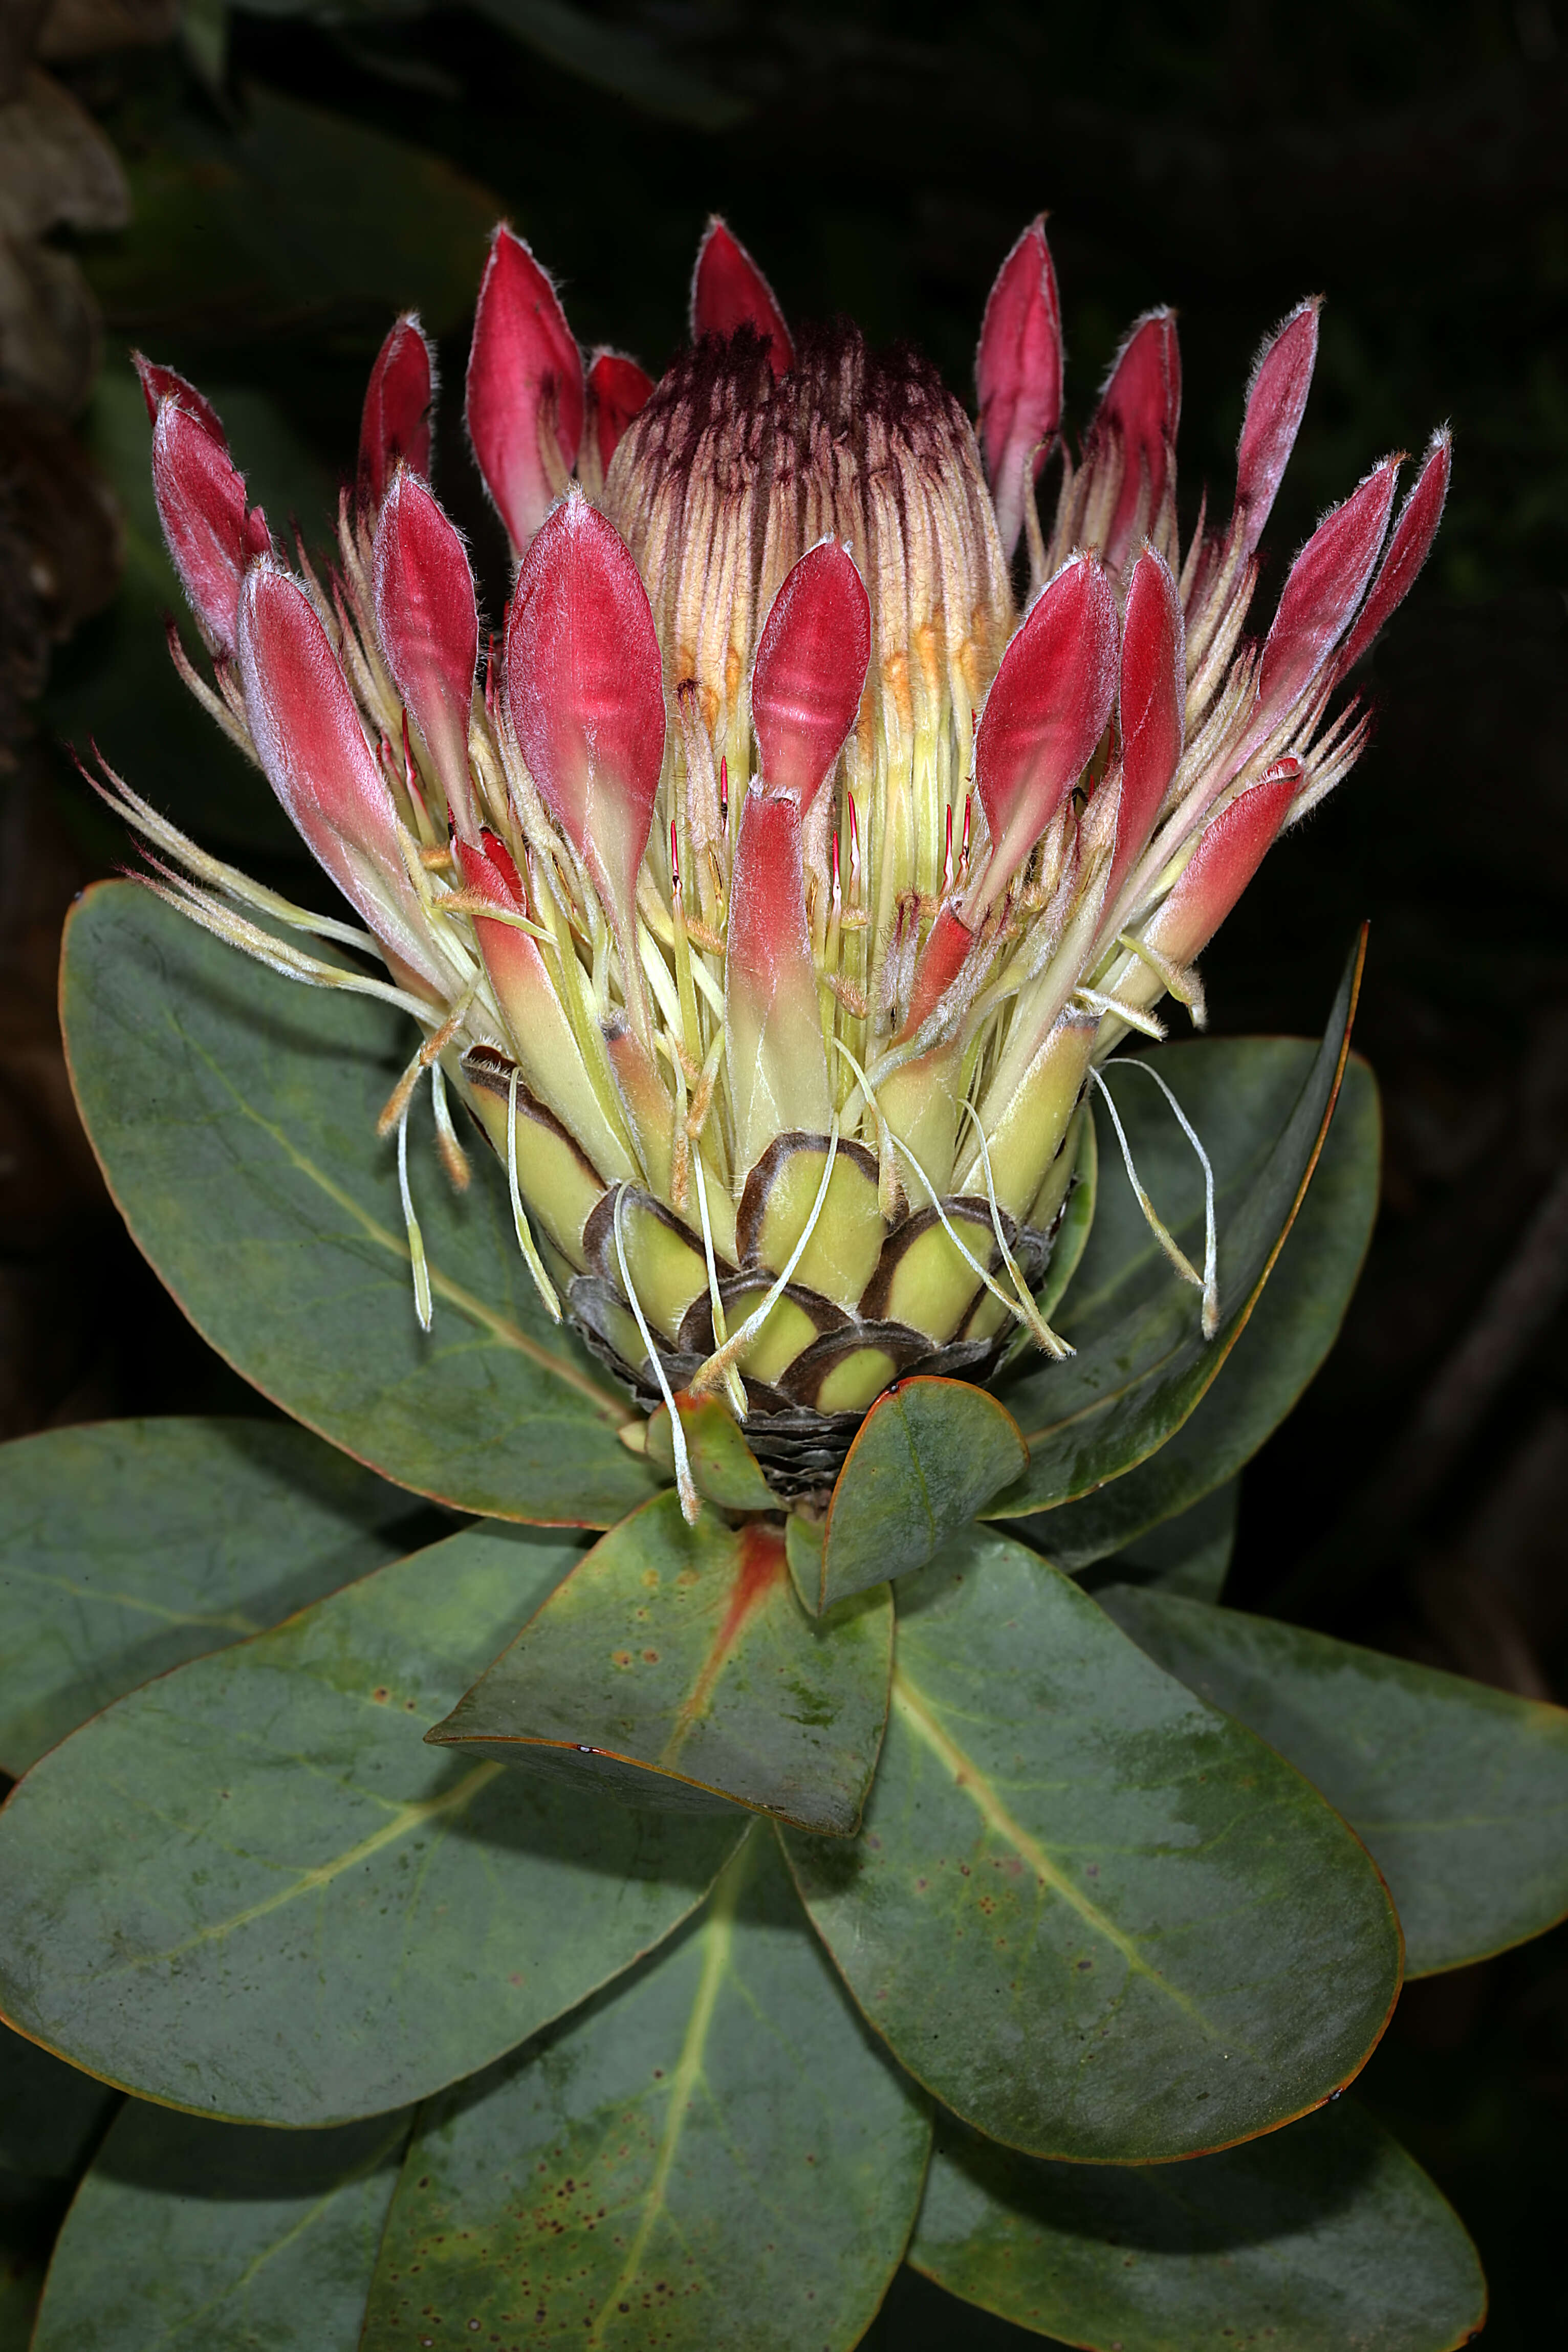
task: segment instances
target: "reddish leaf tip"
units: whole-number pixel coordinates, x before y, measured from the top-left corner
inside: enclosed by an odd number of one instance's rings
[[[773,289],[755,261],[718,215],[710,215],[697,254],[690,292],[690,327],[694,341],[709,335],[727,336],[748,324],[769,342],[769,362],[776,379],[787,374],[795,362],[794,341]]]
[[[1248,379],[1243,425],[1237,449],[1237,518],[1244,555],[1253,552],[1270,513],[1304,415],[1318,352],[1320,313],[1325,298],[1312,294],[1299,303],[1260,344]]]
[[[1400,457],[1395,452],[1379,461],[1348,498],[1326,514],[1294,562],[1264,646],[1249,739],[1255,745],[1320,675],[1322,666],[1340,643],[1366,591],[1387,532]]]
[[[1420,472],[1406,499],[1393,530],[1377,575],[1339,657],[1339,673],[1346,673],[1368,648],[1412,588],[1427,558],[1442,519],[1451,473],[1452,435],[1447,424],[1436,429],[1427,445]]]
[[[373,570],[376,625],[397,689],[428,748],[459,831],[471,835],[475,822],[468,769],[468,731],[478,654],[479,623],[473,579],[463,541],[423,477],[405,464],[398,465],[383,503],[374,547]]]
[[[764,624],[753,666],[751,699],[763,778],[770,793],[790,797],[803,815],[828,775],[856,719],[869,663],[872,622],[867,590],[847,551],[826,539],[800,558],[780,586]]]
[[[1147,530],[1158,514],[1170,479],[1181,410],[1182,377],[1176,312],[1163,304],[1142,314],[1131,327],[1113,362],[1086,438],[1086,456],[1119,446],[1123,468],[1116,506],[1105,540],[1107,560],[1115,567],[1123,562],[1140,529]]]
[[[1250,882],[1284,823],[1300,784],[1302,763],[1293,757],[1280,761],[1209,820],[1190,859],[1149,928],[1148,938],[1156,950],[1181,966],[1191,962],[1219,928]]]
[[[270,550],[270,538],[260,509],[247,509],[244,480],[231,462],[225,445],[177,395],[164,395],[159,402],[153,436],[152,465],[154,495],[168,549],[194,612],[213,646],[226,656],[235,650],[239,584],[248,562]]]
[[[429,476],[433,407],[437,383],[434,355],[416,311],[402,314],[385,337],[371,373],[363,406],[359,452],[359,477],[363,493],[377,507],[384,498],[399,463],[406,464],[416,474]]]
[[[980,436],[1005,553],[1011,557],[1022,527],[1026,495],[1024,467],[1029,461],[1033,481],[1045,459],[1040,446],[1056,432],[1060,420],[1064,358],[1058,291],[1041,213],[1028,225],[1003,262],[985,305],[975,363]]]
[[[502,222],[494,231],[479,296],[466,383],[466,417],[476,459],[518,554],[527,547],[576,462],[584,425],[584,385],[581,357],[552,281],[521,237]]]
[[[520,569],[506,628],[506,696],[522,757],[545,804],[592,872],[611,917],[628,937],[637,873],[648,837],[663,755],[666,719],[659,646],[646,591],[629,551],[612,523],[573,485],[535,535]]]
[[[979,719],[974,743],[975,783],[991,833],[993,856],[966,910],[967,920],[978,925],[1042,834],[1095,749],[1110,713],[1117,685],[1117,625],[1114,600],[1104,571],[1095,555],[1079,552],[1070,558],[1034,600],[1007,648]]]
[[[228,448],[226,435],[216,411],[195,386],[175,370],[153,362],[137,350],[130,355],[140,383],[150,422],[155,425],[162,401],[172,398],[200,424],[226,455]]]

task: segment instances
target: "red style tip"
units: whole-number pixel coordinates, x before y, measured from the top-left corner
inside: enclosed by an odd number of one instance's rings
[[[633,558],[614,526],[573,488],[539,530],[521,566],[507,627],[505,691],[522,757],[546,806],[585,863],[626,951],[634,953],[632,926],[637,873],[648,839],[663,754],[666,718],[659,650],[647,597]]]
[[[828,775],[855,722],[863,693],[870,654],[871,619],[868,593],[849,554],[833,541],[824,541],[796,562],[776,593],[763,630],[753,666],[751,693],[752,717],[759,745],[761,777],[769,793],[791,797],[803,816]]]
[[[1259,349],[1249,380],[1244,422],[1237,452],[1237,515],[1244,557],[1253,551],[1268,518],[1301,423],[1314,370],[1318,346],[1321,296],[1301,301]]]
[[[1106,902],[1111,905],[1131,866],[1149,839],[1184,748],[1185,679],[1184,626],[1178,588],[1163,556],[1150,547],[1138,557],[1128,583],[1123,616],[1119,696],[1122,777],[1112,866]]]
[[[653,379],[632,359],[605,347],[595,352],[586,375],[584,440],[591,439],[597,451],[601,470],[607,472],[616,449],[626,429],[646,404],[653,391]]]
[[[1114,440],[1123,451],[1123,472],[1115,511],[1106,541],[1107,559],[1113,566],[1121,564],[1138,530],[1150,529],[1163,499],[1174,449],[1181,409],[1181,364],[1174,312],[1162,306],[1136,322],[1120,350],[1085,441],[1088,452]]]
[[[1009,644],[979,719],[974,749],[975,783],[993,841],[991,859],[965,916],[975,929],[1005,890],[1091,757],[1109,718],[1116,692],[1116,614],[1109,582],[1096,559],[1081,555],[1070,561],[1041,592]]]
[[[466,416],[476,459],[518,556],[527,548],[575,466],[584,425],[584,390],[581,358],[552,282],[522,240],[502,224],[494,233],[479,298],[467,377]]]
[[[1060,420],[1063,376],[1063,342],[1057,281],[1040,214],[1019,238],[1002,265],[985,305],[975,363],[980,436],[1005,555],[1011,559],[1023,526],[1026,493],[1023,467],[1033,456],[1029,481],[1037,479],[1045,457],[1040,446],[1056,433]]]
[[[164,399],[173,398],[180,407],[200,423],[221,449],[227,453],[226,433],[216,410],[195,386],[174,370],[152,362],[139,352],[132,352],[132,361],[142,387],[150,422],[155,425],[159,408]]]
[[[1265,641],[1249,740],[1256,744],[1316,678],[1361,604],[1387,533],[1400,459],[1393,455],[1381,462],[1346,500],[1323,520],[1298,557],[1286,582],[1275,618]]]
[[[371,372],[363,409],[359,451],[359,478],[362,493],[376,509],[384,502],[400,462],[419,477],[429,478],[433,406],[437,383],[433,355],[416,312],[401,316],[388,334]]]
[[[765,276],[722,220],[712,216],[699,247],[690,294],[690,328],[694,342],[709,335],[728,336],[742,326],[751,326],[769,342],[769,360],[775,380],[789,373],[795,362],[795,347],[782,310]]]
[[[239,591],[246,568],[255,557],[270,551],[270,537],[260,509],[247,509],[244,480],[200,416],[181,405],[178,396],[165,396],[160,403],[153,437],[152,463],[154,495],[168,550],[194,612],[211,647],[226,657],[236,648]]]
[[[382,507],[374,549],[374,591],[377,627],[395,682],[429,751],[458,831],[471,837],[475,824],[468,763],[468,734],[478,655],[479,625],[473,580],[461,538],[422,477],[401,466]]]
[[[1409,592],[1427,558],[1444,511],[1451,470],[1451,434],[1446,425],[1433,435],[1420,474],[1404,505],[1390,539],[1381,568],[1342,653],[1339,665],[1342,674],[1349,670],[1366,650]]]

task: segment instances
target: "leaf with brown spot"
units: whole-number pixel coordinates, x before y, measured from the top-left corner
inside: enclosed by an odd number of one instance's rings
[[[784,1528],[775,1521],[753,1519],[731,1528],[710,1508],[689,1528],[674,1494],[667,1491],[604,1538],[554,1591],[510,1646],[430,1737],[437,1743],[511,1764],[542,1766],[614,1787],[643,1806],[747,1806],[824,1835],[848,1836],[857,1826],[882,1738],[891,1658],[892,1611],[887,1585],[864,1592],[814,1621],[800,1605],[786,1569]]]
[[[924,2105],[866,2033],[800,1913],[771,1836],[758,1824],[720,1880],[706,1911],[654,1960],[523,2053],[426,2108],[393,2199],[360,2352],[402,2352],[418,2341],[426,2309],[447,2315],[442,2340],[581,2346],[583,2352],[846,2352],[860,2341],[897,2267],[918,2204],[931,2130]]]

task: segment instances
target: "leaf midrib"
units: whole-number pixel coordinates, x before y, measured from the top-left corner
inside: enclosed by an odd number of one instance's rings
[[[464,1810],[482,1788],[507,1768],[496,1762],[478,1763],[448,1790],[426,1799],[409,1801],[395,1808],[384,1822],[349,1848],[294,1876],[288,1884],[245,1908],[207,1924],[182,1942],[158,1951],[140,1953],[97,1975],[95,1981],[171,1963],[189,1953],[240,1931],[290,1903],[316,1894],[347,1872],[422,1826]]]
[[[692,2095],[701,2075],[706,2045],[722,1982],[729,1970],[739,1899],[752,1862],[753,1835],[747,1835],[715,1885],[701,1932],[706,1949],[678,2063],[670,2080],[665,2126],[636,2231],[616,2282],[604,2300],[586,2340],[585,2352],[600,2352],[605,2326],[629,2291],[639,2272],[655,2226],[664,2210],[668,2187]]]
[[[891,1706],[907,1727],[945,1769],[957,1789],[971,1801],[990,1831],[1008,1844],[1036,1874],[1037,1882],[1067,1904],[1090,1930],[1114,1948],[1131,1972],[1148,1981],[1196,2025],[1205,2037],[1218,2043],[1221,2033],[1194,2001],[1146,1959],[1135,1938],[1121,1928],[1067,1877],[1040,1843],[1010,1812],[984,1770],[942,1726],[931,1703],[920,1692],[904,1665],[894,1664]]]

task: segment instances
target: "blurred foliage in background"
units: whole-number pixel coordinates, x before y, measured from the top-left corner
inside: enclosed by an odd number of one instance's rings
[[[473,538],[493,619],[506,594],[503,544],[466,461],[459,424],[467,325],[490,220],[506,213],[564,283],[574,329],[659,367],[683,338],[688,273],[708,211],[725,213],[797,318],[849,310],[875,340],[916,339],[966,395],[979,314],[995,267],[1027,217],[1048,209],[1070,348],[1068,424],[1082,423],[1124,326],[1159,299],[1182,311],[1184,530],[1206,478],[1225,504],[1248,362],[1260,335],[1305,291],[1330,297],[1313,400],[1270,533],[1274,576],[1322,507],[1392,445],[1415,449],[1443,415],[1456,427],[1455,491],[1433,566],[1373,662],[1381,739],[1342,794],[1276,855],[1205,965],[1216,1028],[1317,1030],[1355,921],[1374,924],[1361,1044],[1384,1082],[1388,1120],[1384,1217],[1348,1331],[1304,1406],[1246,1475],[1235,1597],[1529,1693],[1568,1696],[1568,7],[1530,0],[1324,0],[1316,9],[1118,0],[1098,7],[868,0],[776,7],[752,0],[479,0],[461,8],[327,0],[24,0],[0,55],[0,728],[11,739],[0,874],[0,1422],[5,1434],[113,1412],[265,1409],[182,1326],[119,1232],[73,1123],[52,1018],[52,961],[68,895],[125,854],[55,744],[89,741],[205,839],[266,864],[297,854],[265,791],[187,701],[167,667],[162,614],[177,603],[145,483],[147,429],[126,352],[139,343],[208,391],[276,530],[292,514],[318,545],[353,451],[365,370],[395,310],[418,307],[445,359],[437,486]],[[1488,2263],[1499,2352],[1568,2333],[1552,2184],[1568,2117],[1568,1945],[1549,1940],[1407,1994],[1367,2088],[1460,2206]],[[877,2336],[886,2348],[1024,2341],[908,2281]],[[68,637],[29,722],[48,640]]]

